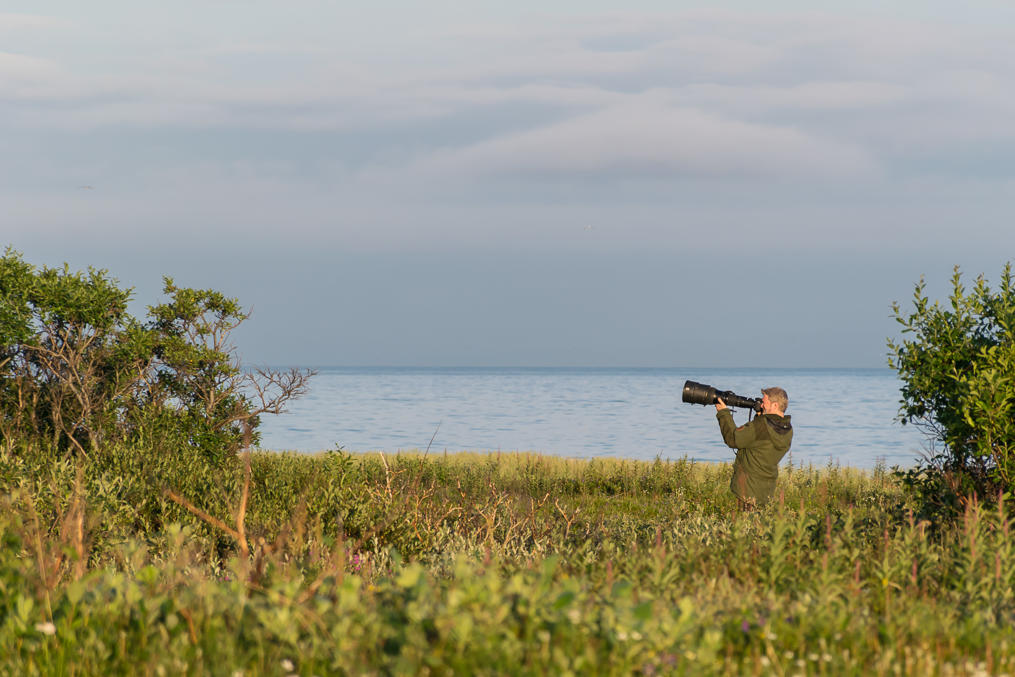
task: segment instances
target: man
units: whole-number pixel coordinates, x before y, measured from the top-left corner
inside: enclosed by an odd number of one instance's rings
[[[731,412],[721,398],[716,401],[717,417],[724,442],[736,451],[730,488],[737,497],[741,507],[748,510],[767,504],[773,495],[778,473],[778,464],[790,447],[793,433],[790,418],[784,414],[788,404],[788,396],[783,388],[774,387],[762,389],[761,413],[755,419],[737,428]]]

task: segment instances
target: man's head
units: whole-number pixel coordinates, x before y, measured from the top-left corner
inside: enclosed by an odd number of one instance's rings
[[[760,390],[763,394],[762,403],[762,409],[763,413],[769,413],[783,415],[788,407],[788,396],[784,389],[777,387],[770,387]]]

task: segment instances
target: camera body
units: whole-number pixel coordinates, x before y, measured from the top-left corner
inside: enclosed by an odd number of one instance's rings
[[[760,413],[762,409],[760,398],[751,398],[740,396],[731,391],[720,391],[711,386],[687,380],[683,386],[682,401],[686,403],[706,405],[716,404],[718,399],[722,399],[725,404],[732,408],[740,408],[751,409]]]

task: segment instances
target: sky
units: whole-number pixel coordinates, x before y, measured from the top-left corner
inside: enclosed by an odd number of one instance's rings
[[[1015,251],[1015,5],[1009,2],[624,2],[582,1],[361,2],[218,0],[60,2],[8,0],[0,11],[0,246],[11,246],[36,265],[104,268],[135,292],[135,313],[161,299],[162,277],[235,296],[252,312],[234,341],[245,363],[275,365],[885,367],[894,300],[906,306],[921,275],[933,296],[945,296],[953,267],[995,281]]]

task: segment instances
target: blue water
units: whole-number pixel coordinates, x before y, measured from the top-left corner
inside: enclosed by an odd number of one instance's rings
[[[556,368],[369,368],[324,368],[312,379],[310,394],[292,404],[287,414],[262,417],[262,448],[314,452],[341,447],[353,451],[426,449],[432,439],[431,452],[471,450],[534,451],[551,455],[582,458],[607,457],[650,460],[655,458],[730,461],[733,453],[721,441],[714,408],[682,403],[680,397],[684,380],[695,380],[751,397],[760,397],[759,388],[776,385],[788,391],[795,433],[791,451],[793,463],[871,468],[878,464],[913,466],[926,446],[917,429],[894,422],[899,404],[899,383],[894,372],[887,369],[798,369]],[[737,424],[747,421],[747,411],[735,411]]]

